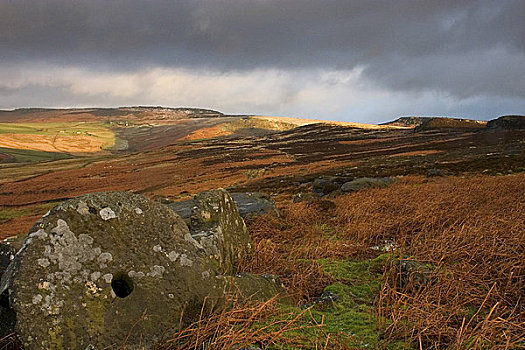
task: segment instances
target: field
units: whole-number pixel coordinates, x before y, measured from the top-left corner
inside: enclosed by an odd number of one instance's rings
[[[14,149],[73,154],[83,154],[96,152],[110,148],[114,145],[115,141],[113,132],[109,130],[108,126],[101,123],[92,123],[76,122],[74,123],[0,123],[0,147]],[[34,157],[38,157],[37,153]]]
[[[525,166],[525,130],[482,130],[476,122],[456,127],[419,130],[406,127],[370,127],[308,122],[262,118],[223,117],[181,118],[162,125],[138,122],[134,116],[123,117],[106,110],[103,117],[117,118],[109,124],[99,120],[40,123],[0,123],[0,135],[31,135],[15,146],[25,149],[0,148],[6,162],[0,168],[0,238],[27,233],[37,218],[60,201],[90,192],[117,190],[133,191],[163,202],[187,199],[201,191],[222,187],[234,191],[262,191],[271,195],[281,212],[281,217],[265,216],[245,220],[256,245],[255,257],[242,263],[242,271],[278,274],[295,303],[284,307],[275,301],[242,303],[232,300],[233,308],[223,309],[169,336],[159,348],[229,348],[253,344],[270,349],[517,349],[525,347]],[[395,177],[393,185],[344,194],[337,191],[319,199],[311,195],[313,181],[324,176]],[[120,140],[128,141],[127,150],[101,152],[80,144],[63,142],[52,153],[45,150],[57,133],[66,138],[84,134],[105,150]],[[157,120],[162,117],[160,110],[154,110]],[[299,193],[306,199],[294,203]]]

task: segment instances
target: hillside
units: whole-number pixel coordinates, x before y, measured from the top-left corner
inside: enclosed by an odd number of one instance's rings
[[[50,158],[48,152],[57,153],[54,158],[60,158],[93,154],[100,155],[125,152],[138,152],[157,149],[180,142],[231,136],[236,137],[262,136],[308,124],[335,124],[366,129],[389,128],[393,127],[354,123],[332,122],[294,118],[281,118],[261,116],[237,115],[227,115],[214,110],[194,108],[131,107],[119,108],[49,109],[32,108],[9,111],[0,111],[0,147],[5,148],[0,153],[0,162],[21,162],[31,161],[31,157],[20,156],[20,151],[14,152],[9,150],[32,151],[33,160],[38,161]]]
[[[408,116],[398,118],[393,121],[382,124],[383,125],[405,127],[415,128],[418,131],[448,129],[482,129],[486,127],[487,122],[470,119],[445,117]]]

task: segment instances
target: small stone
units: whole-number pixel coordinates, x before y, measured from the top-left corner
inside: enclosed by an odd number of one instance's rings
[[[117,217],[114,211],[109,207],[104,207],[106,208],[101,209],[99,213],[102,219],[106,221]]]

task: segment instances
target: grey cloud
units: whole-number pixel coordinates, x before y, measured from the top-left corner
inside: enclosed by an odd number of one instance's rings
[[[128,71],[157,66],[222,71],[247,71],[255,69],[332,69],[347,70],[363,66],[363,79],[392,90],[415,91],[426,90],[441,91],[459,99],[482,95],[525,98],[523,73],[525,69],[525,0],[478,1],[438,0],[433,1],[291,0],[74,0],[51,0],[45,1],[23,0],[0,0],[0,60],[7,62],[45,62],[72,67],[81,66],[100,71]]]

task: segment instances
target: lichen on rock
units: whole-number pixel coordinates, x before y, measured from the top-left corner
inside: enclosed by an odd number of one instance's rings
[[[241,258],[248,256],[252,253],[253,249],[251,238],[248,232],[245,224],[231,196],[224,189],[218,189],[199,193],[194,198],[194,205],[192,209],[191,222],[191,235],[204,249],[213,259],[221,272],[224,274],[234,274]]]
[[[125,339],[132,328],[134,329],[127,341],[130,345],[141,342],[148,347],[160,339],[165,331],[175,326],[185,305],[190,300],[196,303],[206,298],[219,300],[225,284],[214,264],[203,250],[183,238],[190,232],[183,221],[169,209],[142,196],[119,192],[90,194],[64,202],[36,223],[3,279],[0,294],[7,296],[9,309],[16,314],[15,332],[26,349],[57,348],[86,348],[89,344],[99,348],[117,345]]]
[[[285,293],[278,279],[266,276],[240,275],[233,277],[241,258],[252,253],[252,240],[232,199],[225,190],[202,192],[195,197],[192,219],[192,233],[177,214],[162,204],[151,201],[143,196],[122,192],[93,193],[60,203],[33,226],[19,251],[14,257],[0,283],[0,331],[5,334],[14,331],[26,350],[47,348],[71,349],[119,347],[125,340],[127,347],[152,347],[166,334],[178,326],[181,317],[184,324],[201,316],[204,300],[208,311],[221,302],[233,285],[244,295],[265,299]]]

